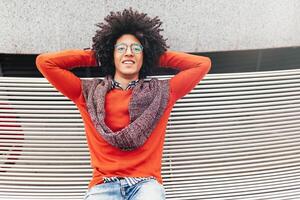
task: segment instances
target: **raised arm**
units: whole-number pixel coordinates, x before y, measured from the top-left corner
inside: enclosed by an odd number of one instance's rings
[[[171,95],[177,100],[179,99],[191,91],[203,78],[209,71],[211,67],[211,60],[207,57],[188,54],[187,53],[167,51],[160,58],[160,66],[165,67],[169,67],[174,68],[180,70],[178,74],[171,78],[170,83]]]
[[[81,82],[79,78],[69,71],[70,70],[76,67],[92,66],[96,66],[96,61],[94,51],[90,50],[66,50],[63,51],[51,53],[40,54],[36,59],[36,64],[38,69],[49,82],[59,91],[70,99],[75,102],[78,97],[80,96],[81,92]]]

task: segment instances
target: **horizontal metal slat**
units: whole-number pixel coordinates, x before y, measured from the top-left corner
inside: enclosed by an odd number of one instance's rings
[[[46,110],[57,109],[74,110],[76,110],[77,109],[75,105],[40,105],[36,104],[30,105],[11,105],[13,104],[5,105],[1,105],[1,103],[0,102],[0,107],[1,111],[3,109],[42,109]]]
[[[72,101],[65,99],[67,100],[61,101],[46,101],[48,100],[42,101],[34,101],[30,100],[30,99],[25,101],[21,100],[15,101],[17,100],[10,100],[6,99],[2,100],[0,98],[0,105],[31,105],[70,105],[74,106],[75,105]]]

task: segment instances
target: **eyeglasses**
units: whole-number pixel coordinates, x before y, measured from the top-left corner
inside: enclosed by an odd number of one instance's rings
[[[131,52],[135,54],[139,54],[142,53],[143,49],[143,46],[137,43],[134,43],[130,45],[131,51]],[[128,49],[128,45],[124,43],[120,43],[115,45],[115,49],[116,49],[118,53],[124,54],[127,50]]]

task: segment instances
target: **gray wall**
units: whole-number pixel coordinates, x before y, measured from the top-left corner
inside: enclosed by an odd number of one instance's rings
[[[123,10],[125,8],[131,7],[147,13],[152,17],[159,16],[163,22],[164,36],[168,38],[168,43],[173,50],[193,52],[237,50],[295,46],[300,46],[300,0],[177,0],[131,0],[127,1],[121,0],[53,0],[49,1],[43,0],[0,0],[0,53],[37,53],[72,48],[83,48],[91,46],[91,41],[96,29],[95,24],[102,21],[105,16],[111,11]]]

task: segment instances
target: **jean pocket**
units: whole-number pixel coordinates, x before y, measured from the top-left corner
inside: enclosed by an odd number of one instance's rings
[[[89,197],[102,193],[102,188],[104,183],[100,184],[94,186],[87,190],[84,196],[84,200],[90,200],[90,199]]]

